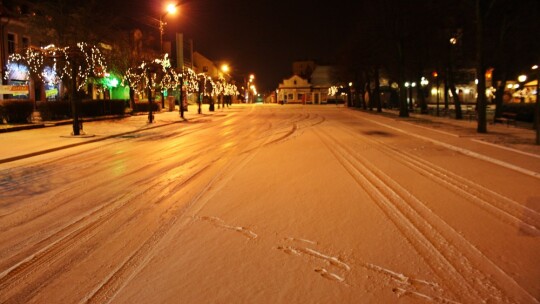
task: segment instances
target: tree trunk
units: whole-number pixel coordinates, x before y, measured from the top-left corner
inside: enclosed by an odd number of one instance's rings
[[[403,40],[400,40],[397,46],[398,50],[399,68],[399,91],[400,89],[399,96],[400,106],[399,117],[409,117],[409,113],[407,105],[407,88],[404,87],[405,77],[404,73],[405,65],[404,67],[405,60],[404,62],[403,45]]]
[[[461,108],[461,102],[459,94],[455,85],[453,81],[454,80],[451,80],[449,85],[453,96],[453,98],[455,109],[455,113],[456,117],[454,117],[458,120],[460,120],[463,118]]]
[[[418,87],[417,92],[417,100],[419,101],[420,109],[420,113],[423,114],[427,114],[428,112],[428,108],[426,100],[425,89],[425,88],[422,84],[422,78],[420,75],[417,80]],[[420,72],[422,70],[421,68]]]
[[[449,89],[450,91],[449,79],[450,73],[448,68],[445,76],[444,85],[444,107],[446,115],[448,113],[449,105]]]
[[[371,89],[371,80],[369,74],[369,72],[366,72],[366,82],[365,86],[368,97],[367,105],[369,110],[372,111],[373,109],[373,95]]]
[[[501,117],[503,111],[504,95],[506,86],[507,78],[506,72],[504,72],[499,86],[498,85],[497,90],[495,96],[495,105],[494,121],[496,120],[495,119]]]
[[[476,45],[477,65],[477,69],[476,67],[478,81],[477,90],[477,115],[478,119],[477,132],[480,133],[487,133],[486,108],[486,93],[485,68],[483,62],[484,59],[483,54],[483,16],[481,10],[480,4],[480,0],[476,0],[476,37],[477,41]]]
[[[382,112],[382,108],[380,94],[380,90],[379,67],[375,67],[375,73],[374,78],[375,76],[375,87],[373,95],[375,104],[376,104],[377,108],[377,112]]]
[[[535,113],[535,117],[536,137],[536,144],[540,146],[540,94],[540,68],[537,68],[536,73],[537,78],[536,93]]]
[[[134,90],[130,85],[129,90],[130,106],[132,110],[135,108],[135,92]]]
[[[71,80],[70,84],[71,88],[70,87],[71,95],[71,103],[73,122],[73,135],[77,136],[80,135],[81,123],[80,125],[78,109],[79,101],[77,90],[77,68],[75,62],[71,61]]]

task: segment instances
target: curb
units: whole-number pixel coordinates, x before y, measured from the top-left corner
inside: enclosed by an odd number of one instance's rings
[[[93,143],[101,141],[108,139],[140,132],[142,131],[149,130],[178,123],[193,122],[197,121],[198,117],[190,120],[186,119],[172,122],[167,122],[159,125],[151,126],[126,132],[109,135],[101,137],[97,137],[93,139],[82,142],[65,145],[29,153],[11,157],[2,159],[0,159],[0,164],[11,162],[40,155],[49,153],[86,144]],[[103,120],[112,119],[108,118],[106,119],[101,119]],[[71,121],[67,122],[71,124]],[[61,124],[55,124],[55,126]],[[40,127],[46,127],[45,125]],[[33,125],[28,125],[31,127]],[[65,124],[67,123],[60,123]]]

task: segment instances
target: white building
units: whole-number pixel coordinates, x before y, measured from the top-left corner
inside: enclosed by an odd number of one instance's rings
[[[341,99],[341,97],[329,96],[329,89],[333,86],[338,86],[337,75],[336,69],[331,66],[316,66],[308,79],[295,75],[287,79],[284,79],[282,83],[280,83],[277,90],[278,94],[278,102],[309,104],[323,104],[327,103],[329,99]]]

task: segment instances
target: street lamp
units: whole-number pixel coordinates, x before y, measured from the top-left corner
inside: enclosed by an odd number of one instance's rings
[[[224,91],[226,87],[227,83],[227,78],[225,76],[221,77],[220,78],[222,88],[220,94],[218,102],[218,109],[220,109],[220,107],[225,108],[225,96]],[[230,70],[228,64],[222,64],[220,68],[223,73],[223,74],[228,74],[228,73]]]
[[[169,14],[175,14],[177,10],[178,4],[174,4],[170,3],[166,7],[165,13],[162,14],[159,19],[160,42],[160,53],[163,53],[163,42],[164,26],[167,24],[163,20],[164,17]]]
[[[413,97],[413,88],[416,87],[416,82],[412,82],[410,88],[409,94],[410,98],[410,110],[414,110]]]
[[[253,101],[251,97],[250,90],[253,90],[254,87],[253,84],[255,77],[255,75],[250,73],[248,82],[246,85],[246,102],[249,103]]]
[[[439,88],[439,81],[438,74],[435,70],[432,74],[433,76],[436,80],[436,116],[439,116],[440,99]]]
[[[411,85],[409,82],[405,82],[406,91],[407,101],[409,105],[409,109],[410,108],[412,107],[410,105],[412,101],[411,98],[411,93],[410,89]]]
[[[521,91],[520,98],[521,103],[523,103],[525,100],[525,83],[527,79],[527,75],[522,75],[524,74],[520,75],[519,75],[517,79],[520,84]]]
[[[538,66],[539,65],[533,65],[531,69],[535,71],[536,71],[536,94],[535,113],[535,117],[536,137],[536,144],[540,146],[540,93],[540,70]]]
[[[222,72],[227,73],[228,73],[230,69],[228,65],[227,64],[223,64],[221,67]]]

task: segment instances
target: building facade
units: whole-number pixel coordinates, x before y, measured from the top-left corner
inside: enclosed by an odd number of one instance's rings
[[[284,80],[279,85],[277,91],[277,103],[318,104],[325,104],[331,99],[340,99],[343,97],[330,95],[330,88],[339,85],[339,83],[336,79],[336,69],[332,66],[312,66],[307,63],[311,62],[295,62],[293,65],[293,70],[296,68],[300,69],[301,68],[309,70],[309,79],[296,74]]]

